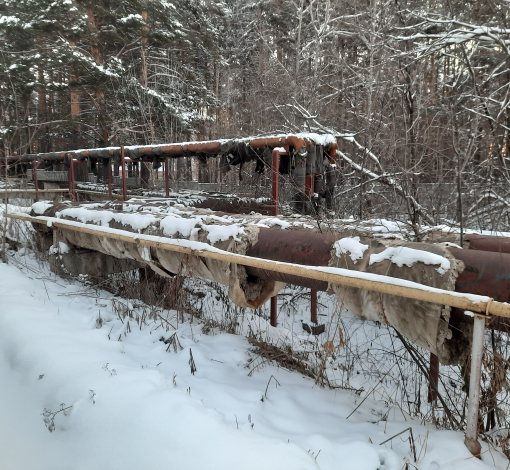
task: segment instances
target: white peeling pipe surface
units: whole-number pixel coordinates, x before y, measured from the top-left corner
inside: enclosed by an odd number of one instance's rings
[[[477,445],[478,412],[479,408],[482,356],[483,356],[483,347],[485,327],[485,318],[475,315],[474,318],[474,324],[472,350],[468,408],[466,432],[466,437],[465,442],[468,448],[474,453],[472,449],[473,445]]]

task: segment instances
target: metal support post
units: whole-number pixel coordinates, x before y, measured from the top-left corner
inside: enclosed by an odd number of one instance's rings
[[[271,306],[270,315],[270,325],[274,327],[278,326],[277,325],[277,295],[276,295],[270,298],[270,308]]]
[[[274,216],[278,215],[278,210],[279,188],[279,150],[272,150],[272,191],[271,214]]]
[[[313,289],[310,291],[311,295],[311,322],[316,324],[318,323],[317,312],[317,290]]]
[[[113,200],[112,188],[112,161],[108,159],[108,189],[109,199],[112,200]]]
[[[123,199],[125,202],[127,199],[127,195],[126,174],[126,169],[125,158],[124,145],[121,145],[121,159],[122,179]]]
[[[168,169],[169,163],[169,158],[167,157],[164,164],[165,166],[165,180],[166,196],[168,199],[170,191],[169,184],[169,167]]]
[[[428,403],[436,403],[438,396],[438,391],[437,393],[439,382],[439,361],[438,357],[434,354],[430,352],[429,376],[428,397]]]
[[[486,318],[482,315],[474,315],[474,324],[472,348],[470,378],[466,432],[465,439],[465,445],[474,456],[480,457],[481,445],[477,440],[478,428],[478,418],[480,394],[481,372],[485,326],[485,322]]]
[[[35,189],[35,201],[38,202],[39,200],[38,187],[37,168],[37,164],[36,160],[32,160],[32,164],[33,178]]]
[[[279,155],[280,155],[278,150],[272,150],[272,191],[271,214],[274,216],[278,215],[279,184]],[[277,297],[276,295],[270,299],[270,322],[271,326],[276,327],[277,325]]]
[[[73,155],[71,154],[67,154],[69,159],[68,180],[70,199],[72,201],[76,201],[75,183],[74,178],[74,168]]]

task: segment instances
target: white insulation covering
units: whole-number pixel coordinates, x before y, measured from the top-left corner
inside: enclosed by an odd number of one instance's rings
[[[455,336],[449,327],[450,307],[339,285],[330,285],[330,291],[334,293],[342,306],[360,318],[390,324],[403,335],[415,343],[437,355],[443,364],[457,363],[465,356],[470,335]],[[464,268],[463,262],[454,258],[445,246],[395,240],[356,237],[348,240],[344,238],[335,244],[336,249],[329,266],[345,268],[413,281],[423,285],[446,290],[454,290],[457,277]]]
[[[222,215],[206,209],[194,209],[138,200],[121,203],[98,203],[77,205],[63,204],[48,208],[44,214],[48,216],[137,233],[205,243],[225,251],[245,255],[248,248],[257,243],[260,229],[315,231],[321,231],[313,219],[305,217],[278,217],[268,218],[261,215]],[[370,230],[347,227],[333,229],[340,239],[331,245],[330,266],[391,277],[398,281],[412,281],[431,288],[454,290],[456,277],[464,268],[463,262],[454,259],[445,246],[404,241],[397,233],[391,238],[377,236],[382,232],[389,236],[389,229],[400,229],[395,224],[379,223]],[[286,283],[248,277],[244,267],[228,262],[191,256],[156,248],[147,248],[136,244],[60,228],[53,232],[53,242],[60,256],[73,256],[73,248],[84,248],[149,266],[160,275],[171,277],[177,274],[194,275],[228,286],[230,299],[240,307],[258,308],[283,288]],[[453,335],[449,323],[451,308],[425,302],[338,285],[329,285],[329,292],[335,294],[341,306],[362,319],[390,324],[408,339],[438,356],[443,364],[459,363],[464,357],[469,345],[469,331],[464,335]],[[68,252],[62,255],[61,246],[69,246]]]

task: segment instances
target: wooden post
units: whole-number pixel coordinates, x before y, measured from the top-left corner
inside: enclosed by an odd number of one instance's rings
[[[37,162],[34,160],[32,160],[32,164],[33,178],[35,189],[35,201],[38,202],[39,200],[38,187],[37,168]]]
[[[126,169],[125,158],[124,145],[121,145],[121,160],[122,180],[123,196],[123,200],[126,201],[127,199],[127,195],[126,174]]]
[[[467,419],[465,441],[466,446],[475,457],[480,457],[481,445],[477,440],[478,430],[478,418],[480,394],[481,371],[483,352],[483,344],[485,329],[485,322],[486,318],[482,315],[474,315],[474,322],[472,349],[469,392]]]
[[[111,160],[108,159],[108,189],[109,199],[112,200],[113,200],[112,189],[112,164]]]
[[[438,357],[434,354],[430,352],[429,378],[428,397],[428,403],[436,403],[438,396],[438,392],[437,392],[439,384],[439,361]]]
[[[313,289],[311,291],[311,322],[315,324],[319,323],[318,322],[317,313],[317,290]]]
[[[68,179],[69,190],[70,198],[71,201],[76,201],[75,183],[74,176],[74,174],[73,155],[68,153],[67,155],[69,160]]]
[[[279,150],[272,150],[272,197],[271,214],[274,216],[278,215],[279,184]],[[276,295],[270,299],[270,322],[271,326],[276,327],[277,325],[277,297]]]
[[[168,156],[165,160],[165,183],[166,193],[166,197],[169,198],[169,194],[170,190],[169,185],[169,160]]]

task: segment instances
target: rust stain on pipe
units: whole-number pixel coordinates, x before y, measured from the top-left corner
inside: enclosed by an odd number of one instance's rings
[[[473,234],[469,234],[464,236],[465,243],[467,244],[469,249],[474,250],[503,253],[510,254],[510,237],[494,236]]]
[[[456,259],[462,260],[466,266],[463,272],[460,273],[456,281],[455,288],[457,292],[469,293],[489,296],[501,302],[510,302],[510,254],[473,250],[468,250],[449,247],[448,249]]]
[[[337,235],[298,231],[260,228],[258,242],[248,249],[246,254],[250,256],[295,264],[317,266],[328,266],[331,256],[331,248],[333,243],[341,237]],[[304,278],[300,276],[289,275],[251,267],[246,267],[248,275],[266,279],[276,280],[325,292],[328,286],[327,282]]]
[[[336,164],[336,152],[338,147],[336,143],[332,143],[334,144],[331,144],[331,147],[329,151],[329,163],[332,164]]]
[[[157,147],[163,154],[176,156],[196,153],[215,154],[219,154],[223,152],[222,147],[223,141],[212,141],[185,143],[178,143],[152,147],[148,146],[137,148],[141,157],[155,155],[154,151]],[[308,144],[303,138],[291,135],[284,137],[274,137],[239,140],[238,143],[244,143],[251,146],[256,149],[283,147],[292,147],[297,151],[299,151]],[[25,162],[29,162],[35,159],[49,161],[59,161],[64,159],[66,152],[50,152],[50,153],[27,155],[13,156],[8,157],[8,161]],[[90,156],[90,150],[73,150],[68,152],[73,154],[75,158],[82,159]],[[109,155],[112,156],[121,149],[117,148],[110,148],[108,149],[91,149],[94,150],[108,150]],[[330,156],[336,153],[337,144],[331,144]],[[104,156],[94,156],[93,158],[104,158]]]

